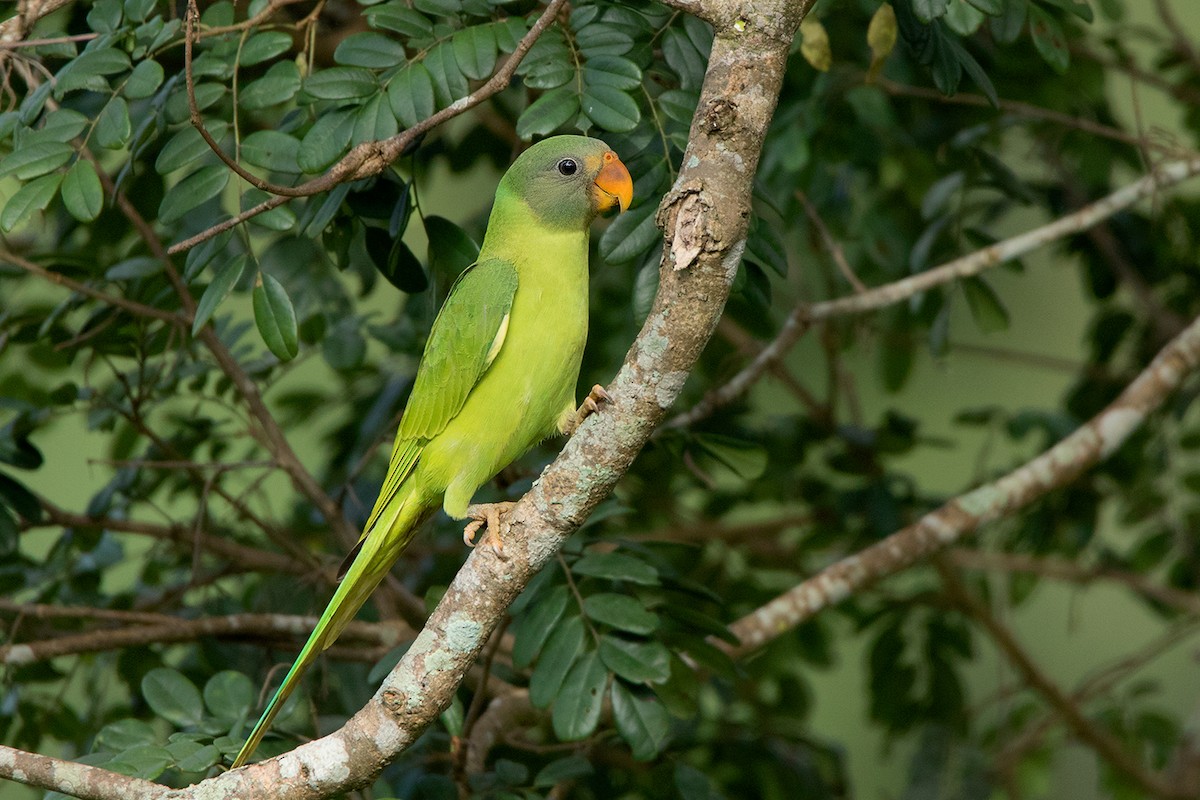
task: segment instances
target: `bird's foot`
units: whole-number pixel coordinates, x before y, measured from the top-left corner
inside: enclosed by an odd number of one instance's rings
[[[609,404],[613,402],[611,397],[601,385],[597,384],[592,387],[589,393],[573,416],[569,419],[564,432],[568,436],[572,435],[582,422],[593,414],[598,412],[603,404]]]
[[[464,527],[463,537],[464,543],[470,547],[489,545],[497,556],[503,556],[503,536],[510,527],[507,516],[516,503],[507,501],[498,503],[470,505],[467,509],[467,515],[473,520]],[[486,527],[486,532],[481,540],[476,544],[475,538],[479,530]]]

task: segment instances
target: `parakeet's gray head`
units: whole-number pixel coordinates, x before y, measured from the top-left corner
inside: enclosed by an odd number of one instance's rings
[[[548,138],[535,144],[519,156],[501,181],[497,194],[497,202],[518,198],[529,206],[543,223],[560,228],[585,229],[600,212],[614,208],[627,209],[632,199],[633,185],[628,171],[618,157],[604,142],[587,137],[562,135]]]

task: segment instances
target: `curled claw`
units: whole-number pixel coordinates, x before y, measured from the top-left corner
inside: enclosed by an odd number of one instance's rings
[[[503,534],[509,529],[509,523],[506,518],[515,502],[502,502],[490,504],[480,504],[469,506],[466,514],[473,520],[465,526],[463,534],[464,543],[471,547],[488,545],[498,557],[503,558]],[[480,529],[486,527],[486,532],[481,540],[476,544],[475,538]]]
[[[612,398],[601,385],[595,384],[573,417],[569,421],[564,431],[567,435],[571,435],[587,417],[599,411],[603,405],[613,403]]]

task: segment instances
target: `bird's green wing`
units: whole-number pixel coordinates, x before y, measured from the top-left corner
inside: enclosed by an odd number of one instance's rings
[[[509,317],[518,282],[516,269],[510,262],[499,259],[487,259],[470,267],[458,278],[434,322],[399,429],[384,484],[372,513],[364,529],[364,536],[369,532],[415,464],[425,442],[443,430],[448,422],[461,410],[469,394],[497,355],[504,341]]]
[[[488,259],[470,267],[457,280],[435,321],[418,370],[414,386],[397,435],[405,439],[430,438],[440,432],[461,409],[471,391],[498,353],[506,334],[508,318],[517,287],[517,271],[511,263],[498,259]]]

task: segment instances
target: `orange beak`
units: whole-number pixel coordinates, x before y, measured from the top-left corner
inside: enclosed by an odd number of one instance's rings
[[[633,198],[633,184],[630,174],[625,166],[614,152],[608,151],[603,154],[603,164],[594,181],[596,189],[593,193],[599,211],[607,211],[618,205],[621,212],[628,210]]]

